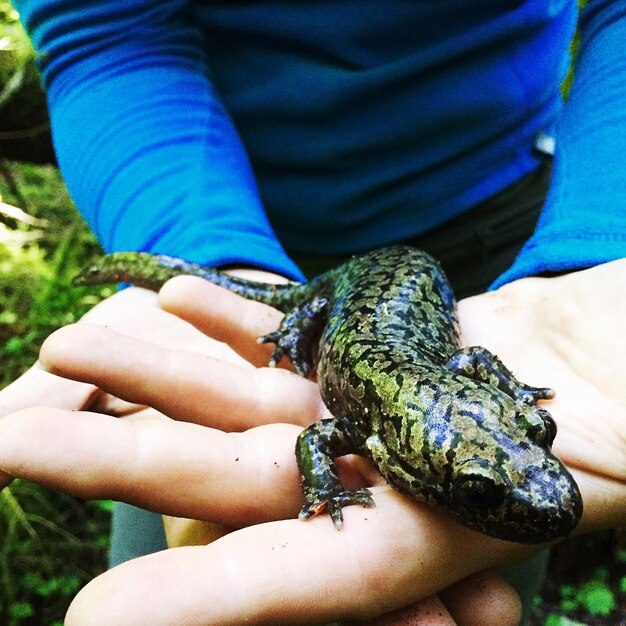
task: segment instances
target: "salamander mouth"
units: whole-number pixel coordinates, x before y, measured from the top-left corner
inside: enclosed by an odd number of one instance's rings
[[[498,538],[510,541],[528,544],[540,544],[564,538],[570,535],[580,520],[580,515],[578,511],[561,510],[548,512],[531,512],[527,515],[516,518],[511,516],[494,523],[485,523],[467,524],[476,530]]]

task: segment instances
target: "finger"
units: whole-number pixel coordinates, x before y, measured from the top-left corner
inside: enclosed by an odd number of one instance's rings
[[[511,584],[506,581],[492,570],[486,570],[471,575],[439,593],[441,599],[458,626],[475,626],[478,622],[482,626],[516,626],[520,623],[522,616],[522,607],[520,598]],[[480,615],[480,622],[476,619]]]
[[[126,335],[154,343],[163,347],[178,348],[210,355],[214,357],[244,363],[228,346],[201,333],[191,325],[174,315],[168,313],[158,306],[156,293],[145,289],[132,287],[121,291],[101,302],[84,316],[80,321],[107,327]]]
[[[219,522],[232,527],[295,516],[302,505],[302,496],[294,449],[300,427],[284,424],[265,425],[240,433],[228,433],[193,424],[174,422],[149,409],[122,420],[103,414],[43,408],[33,408],[12,414],[0,420],[0,470],[10,475],[30,480],[81,498],[119,500],[172,516]],[[338,460],[341,479],[347,489],[362,487],[368,474],[360,457],[346,457]]]
[[[438,596],[432,596],[410,606],[398,610],[381,617],[375,618],[366,622],[368,626],[456,626],[456,623],[441,600]],[[358,626],[364,622],[344,622],[344,624],[352,626]]]
[[[89,405],[99,393],[98,389],[92,385],[64,379],[46,372],[35,365],[12,383],[0,391],[0,419],[6,415],[34,405],[46,405],[70,409],[79,409]],[[13,477],[0,470],[0,490],[12,481]]]
[[[257,367],[267,365],[273,352],[273,345],[256,343],[259,337],[277,329],[283,316],[280,312],[267,305],[247,300],[197,277],[184,276],[169,280],[159,292],[159,304],[165,310],[185,320],[207,335],[227,344],[235,351]]]
[[[102,395],[96,387],[90,384],[69,380],[53,375],[34,365],[15,381],[0,391],[0,418],[6,415],[29,407],[43,405],[71,409],[80,409],[88,406]],[[149,314],[155,311],[162,317],[164,313],[156,307],[156,295],[141,289],[128,289],[125,293],[114,296],[96,305],[85,317],[97,322],[121,326],[128,325],[130,320],[137,319],[140,315],[128,316],[128,306],[133,306],[136,312],[145,312]],[[0,471],[0,489],[11,483],[12,477]],[[146,326],[145,321],[142,326]]]
[[[371,626],[422,626],[426,625],[449,626],[477,626],[517,626],[520,622],[522,615],[521,601],[513,586],[492,570],[486,570],[471,575],[441,591],[435,596],[368,622]]]
[[[502,559],[510,545],[481,537],[464,530],[454,536],[446,522],[426,525],[404,499],[395,498],[396,507],[364,510],[359,507],[348,507],[347,526],[339,533],[324,518],[306,522],[288,520],[251,527],[232,533],[207,546],[173,549],[125,563],[91,582],[79,595],[70,608],[66,622],[68,626],[106,623],[111,625],[145,623],[160,625],[181,624],[325,624],[339,619],[358,620],[370,619],[427,597],[488,561]],[[137,597],[145,598],[145,602],[137,603]]]
[[[30,406],[43,404],[60,408],[79,409],[90,404],[97,392],[96,388],[92,385],[71,381],[52,375],[37,366],[33,366],[12,383],[0,391],[0,417]]]
[[[174,516],[223,522],[232,526],[295,516],[302,500],[294,452],[295,440],[300,427],[287,425],[270,425],[240,433],[226,433],[192,424],[173,422],[147,410],[130,418],[119,419],[102,414],[42,408],[25,410],[0,419],[0,469],[10,475],[31,480],[82,498],[111,498]]]
[[[316,384],[292,374],[267,368],[257,369],[236,365],[192,352],[169,349],[117,333],[103,327],[82,323],[60,329],[45,341],[40,351],[40,362],[55,374],[91,383],[108,392],[129,402],[153,406],[174,419],[194,422],[226,430],[243,430],[262,423],[286,422],[304,425],[322,417],[325,410]]]

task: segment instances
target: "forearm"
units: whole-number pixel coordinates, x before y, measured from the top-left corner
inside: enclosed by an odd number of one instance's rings
[[[573,87],[559,123],[551,189],[536,231],[510,270],[496,282],[495,286],[526,276],[584,268],[626,256],[626,167],[623,162],[626,149],[626,46],[626,2],[592,1],[581,16],[580,24],[582,35]]]
[[[201,33],[187,19],[186,2],[142,0],[103,2],[34,1],[18,5],[42,59],[42,71],[48,94],[55,144],[61,169],[74,200],[107,251],[142,250],[174,254],[207,264],[238,263],[256,265],[295,276],[297,271],[276,240],[264,214],[245,151],[229,117],[208,80]]]

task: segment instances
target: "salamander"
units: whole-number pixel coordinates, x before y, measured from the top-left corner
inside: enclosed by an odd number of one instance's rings
[[[553,389],[530,386],[519,381],[497,356],[480,346],[461,347],[455,295],[440,265],[425,252],[406,246],[392,246],[351,258],[342,265],[304,283],[290,282],[280,285],[255,283],[173,257],[132,252],[109,254],[79,277],[78,283],[127,282],[157,290],[170,277],[181,274],[199,275],[244,297],[269,304],[285,313],[279,329],[258,339],[276,345],[269,365],[275,365],[286,356],[298,374],[309,377],[315,371],[321,396],[332,417],[311,424],[297,437],[296,454],[305,501],[300,514],[301,520],[328,511],[337,529],[343,525],[342,507],[354,504],[374,506],[369,489],[346,490],[340,482],[335,458],[353,453],[369,457],[383,477],[397,490],[446,512],[461,524],[494,537],[524,543],[540,543],[569,535],[582,516],[582,499],[575,480],[551,450],[557,429],[551,415],[538,401],[553,398]]]

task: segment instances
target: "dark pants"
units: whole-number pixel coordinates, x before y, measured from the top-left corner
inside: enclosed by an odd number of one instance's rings
[[[404,240],[403,242],[425,250],[440,261],[454,288],[458,299],[483,292],[513,261],[524,243],[531,235],[544,202],[550,179],[550,165],[546,163],[513,185],[440,228],[421,236]],[[118,504],[114,509],[110,558],[111,566],[127,560],[166,548],[165,537],[160,516],[123,504]],[[505,569],[504,574],[513,583],[522,597],[526,615],[533,596],[538,592],[544,575],[547,553],[542,553],[533,558]],[[294,260],[309,278],[342,263],[346,257],[314,257],[291,254]]]

